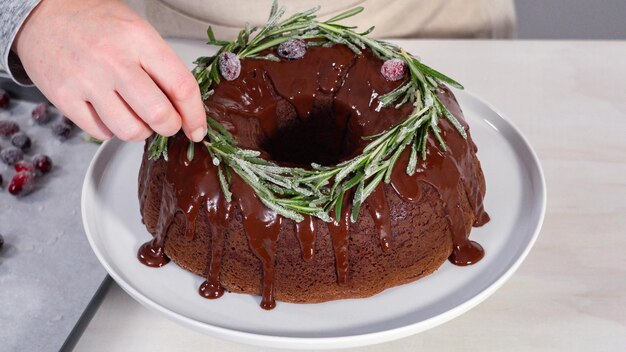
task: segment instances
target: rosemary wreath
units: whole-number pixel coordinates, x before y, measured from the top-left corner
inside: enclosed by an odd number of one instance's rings
[[[362,7],[353,8],[323,22],[318,21],[316,16],[319,6],[282,20],[285,11],[284,7],[279,7],[274,0],[267,23],[262,28],[252,28],[248,25],[239,34],[235,41],[224,41],[216,39],[210,26],[207,31],[209,44],[221,47],[215,56],[197,58],[193,72],[205,100],[213,93],[213,87],[220,83],[219,55],[225,53],[230,53],[242,58],[280,61],[279,57],[272,54],[260,55],[264,51],[294,39],[306,40],[307,46],[319,45],[323,46],[344,45],[358,55],[368,49],[382,60],[401,59],[408,68],[408,79],[396,89],[378,97],[378,108],[393,107],[397,108],[409,102],[414,106],[412,113],[404,120],[379,134],[363,138],[370,141],[360,155],[333,166],[311,164],[311,168],[284,167],[260,157],[260,151],[239,148],[233,136],[207,112],[208,133],[203,142],[217,167],[221,188],[226,200],[230,202],[232,197],[230,190],[231,169],[253,188],[259,198],[268,208],[285,217],[298,222],[303,220],[303,214],[314,216],[326,222],[332,221],[331,212],[338,218],[341,213],[344,199],[355,188],[352,200],[351,221],[356,221],[362,204],[381,182],[390,183],[393,167],[405,148],[410,148],[410,156],[406,171],[407,175],[414,175],[419,157],[426,159],[426,143],[429,132],[433,134],[443,151],[448,150],[441,136],[437,121],[442,117],[448,119],[465,139],[466,131],[456,118],[447,110],[436,94],[440,84],[444,83],[463,90],[461,85],[454,80],[424,64],[419,59],[394,44],[366,37],[375,27],[359,33],[352,27],[336,23],[362,12]],[[163,156],[167,161],[168,137],[157,135],[149,147],[149,155],[152,160]],[[189,161],[194,158],[194,143],[190,142],[187,154]]]

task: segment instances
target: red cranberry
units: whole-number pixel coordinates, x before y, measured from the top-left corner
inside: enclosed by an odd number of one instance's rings
[[[22,171],[15,174],[11,180],[8,187],[8,191],[13,195],[17,196],[21,195],[25,195],[29,193],[34,189],[35,183],[35,174],[32,172],[26,171]]]
[[[13,165],[17,162],[23,159],[23,153],[21,149],[14,147],[10,147],[0,151],[0,160],[2,160],[5,164],[9,165]]]
[[[240,74],[241,68],[241,63],[239,59],[235,54],[229,52],[225,52],[220,54],[218,58],[218,63],[220,72],[224,78],[228,81],[232,81],[238,78]]]
[[[1,120],[0,123],[0,136],[7,137],[8,137],[20,131],[20,127],[19,126],[15,121],[9,120]]]
[[[396,58],[394,59],[386,60],[383,64],[381,68],[381,73],[386,80],[391,81],[396,81],[401,79],[405,76],[407,68],[404,60]]]
[[[299,39],[292,39],[284,42],[279,45],[277,49],[278,55],[286,59],[298,59],[304,56],[306,52],[306,44],[303,40]]]
[[[18,132],[13,135],[11,139],[11,143],[16,147],[21,149],[22,151],[26,152],[30,149],[31,145],[31,140],[28,135],[27,135],[23,132]]]
[[[14,164],[14,168],[16,172],[27,171],[31,172],[35,172],[35,168],[33,164],[29,162],[22,160],[20,161],[19,161]]]
[[[39,171],[43,174],[45,174],[49,172],[52,168],[52,163],[51,159],[47,155],[41,154],[37,155],[35,155],[32,159],[32,164],[34,165],[35,169]]]
[[[51,113],[50,115],[48,108],[48,105],[44,103],[40,103],[33,109],[32,114],[31,114],[34,121],[38,124],[45,124],[49,122],[51,117]]]
[[[8,94],[5,90],[1,89],[0,90],[0,109],[7,109],[9,106],[10,102],[10,98]]]

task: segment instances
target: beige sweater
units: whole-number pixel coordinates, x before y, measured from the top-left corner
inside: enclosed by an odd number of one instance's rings
[[[375,25],[376,29],[372,35],[377,37],[394,38],[416,38],[420,37],[437,38],[513,38],[515,34],[515,13],[513,0],[314,0],[280,0],[279,3],[287,7],[287,15],[321,5],[319,16],[323,19],[355,6],[364,6],[366,11],[348,20],[363,29]],[[266,21],[272,0],[125,0],[134,8],[143,15],[166,37],[205,38],[208,25],[212,26],[218,38],[232,39],[247,22],[253,25],[261,25]]]

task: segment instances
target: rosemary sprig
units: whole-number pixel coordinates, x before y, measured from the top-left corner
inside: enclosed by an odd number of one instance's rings
[[[220,46],[215,56],[198,58],[193,73],[198,82],[204,100],[209,97],[220,80],[217,58],[222,52],[231,52],[240,58],[281,60],[274,55],[261,53],[291,39],[316,39],[306,43],[310,46],[344,45],[359,55],[365,50],[369,50],[382,60],[401,59],[406,63],[409,72],[408,79],[396,89],[378,97],[378,109],[390,107],[398,108],[407,103],[413,104],[414,110],[405,120],[377,135],[365,137],[369,142],[360,155],[333,166],[311,165],[311,169],[283,167],[259,157],[261,152],[239,148],[232,135],[207,112],[208,132],[204,144],[218,169],[218,176],[222,190],[227,200],[231,199],[229,171],[233,171],[252,187],[262,202],[270,209],[285,217],[301,222],[304,215],[311,215],[330,222],[332,211],[337,217],[341,213],[345,197],[352,196],[351,221],[356,221],[362,204],[381,182],[390,183],[393,170],[397,161],[404,150],[410,147],[410,156],[406,171],[410,176],[415,173],[419,157],[425,160],[427,138],[431,132],[442,149],[447,150],[438,126],[438,118],[447,118],[465,139],[466,132],[463,126],[445,107],[436,94],[441,84],[447,84],[460,89],[464,88],[458,82],[423,63],[416,57],[393,44],[367,37],[374,27],[360,33],[353,28],[336,23],[362,12],[362,7],[353,8],[323,22],[318,21],[315,14],[319,7],[295,14],[282,20],[285,10],[274,1],[267,23],[261,28],[245,27],[234,41],[217,40],[211,28],[207,30],[208,44]],[[156,135],[149,148],[149,154],[152,159],[163,157],[167,160],[167,137]],[[193,159],[194,144],[190,143],[187,153],[188,160]]]

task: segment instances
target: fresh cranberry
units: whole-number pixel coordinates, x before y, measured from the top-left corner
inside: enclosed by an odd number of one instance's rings
[[[15,121],[9,120],[1,120],[0,123],[0,136],[7,137],[8,137],[20,131],[20,127],[19,126]]]
[[[10,102],[10,98],[8,94],[5,90],[1,89],[0,90],[0,109],[7,109],[9,106]]]
[[[31,172],[35,172],[35,168],[33,164],[29,162],[22,160],[20,161],[19,161],[14,164],[14,168],[16,172],[27,171]]]
[[[55,136],[60,140],[63,141],[67,140],[70,136],[71,132],[74,126],[63,121],[59,121],[52,126],[52,131]]]
[[[14,147],[10,147],[0,151],[0,160],[2,160],[5,164],[9,165],[13,165],[17,162],[23,159],[23,153],[21,149]]]
[[[37,155],[35,155],[32,159],[32,164],[34,165],[35,169],[39,171],[43,174],[45,174],[49,172],[52,168],[52,163],[51,159],[47,155],[41,154]]]
[[[35,174],[32,172],[26,171],[22,171],[15,174],[11,180],[8,187],[8,191],[13,195],[17,196],[21,195],[25,195],[29,193],[34,189],[35,183]]]
[[[45,124],[49,122],[51,117],[51,113],[50,115],[48,108],[48,105],[44,103],[40,103],[33,109],[32,114],[31,114],[34,121],[38,124]]]
[[[16,147],[21,149],[22,151],[26,152],[30,149],[31,145],[31,140],[27,134],[23,132],[18,132],[13,135],[11,139],[11,143]]]
[[[292,39],[284,42],[279,45],[277,49],[278,55],[286,59],[298,59],[304,56],[306,52],[306,44],[303,40],[299,39]]]
[[[391,81],[396,81],[402,79],[405,75],[407,70],[406,63],[401,59],[396,58],[394,59],[386,60],[383,64],[381,68],[381,73],[386,80]]]
[[[228,81],[232,81],[238,78],[240,74],[241,68],[241,63],[239,58],[234,54],[229,52],[225,52],[220,54],[218,58],[218,63],[220,72],[224,78]]]

